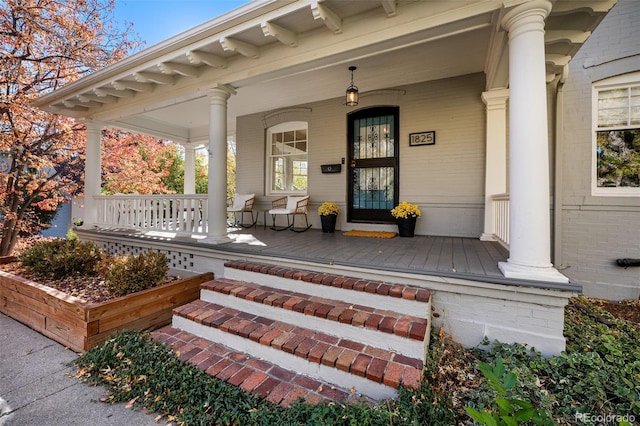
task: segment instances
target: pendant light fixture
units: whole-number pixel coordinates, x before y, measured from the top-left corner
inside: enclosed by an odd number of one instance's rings
[[[350,85],[346,91],[346,105],[352,107],[358,105],[358,88],[354,84],[353,76],[353,72],[358,68],[354,66],[351,66],[348,68],[351,73],[351,81]]]

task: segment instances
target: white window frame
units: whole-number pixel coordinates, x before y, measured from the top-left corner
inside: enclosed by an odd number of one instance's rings
[[[309,142],[308,123],[304,121],[292,121],[275,125],[267,129],[265,144],[266,148],[265,183],[265,190],[267,195],[306,195],[308,190],[309,181]],[[272,160],[274,157],[271,150],[272,136],[275,133],[280,133],[295,130],[304,130],[307,132],[306,147],[307,179],[307,189],[298,191],[290,190],[276,190],[272,188],[273,176],[273,162]]]
[[[634,125],[620,126],[616,126],[608,128],[598,128],[598,121],[599,112],[598,107],[598,95],[600,91],[633,87],[640,86],[640,72],[635,72],[599,81],[593,84],[592,89],[592,145],[591,150],[592,158],[591,181],[591,191],[593,196],[640,196],[640,187],[597,187],[597,132],[605,130],[616,130],[635,129],[639,127]]]

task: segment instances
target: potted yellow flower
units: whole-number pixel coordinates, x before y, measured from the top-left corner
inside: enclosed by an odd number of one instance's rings
[[[391,210],[391,214],[396,220],[398,227],[398,235],[401,237],[413,237],[415,233],[415,227],[417,218],[421,217],[421,212],[417,205],[403,201]]]
[[[318,209],[318,213],[321,219],[322,227],[322,232],[327,233],[334,233],[335,229],[337,216],[340,210],[336,203],[332,202],[324,202]]]

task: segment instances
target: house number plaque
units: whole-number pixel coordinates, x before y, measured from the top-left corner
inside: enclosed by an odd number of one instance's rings
[[[409,133],[409,146],[430,145],[435,145],[435,131],[424,131],[426,132]]]

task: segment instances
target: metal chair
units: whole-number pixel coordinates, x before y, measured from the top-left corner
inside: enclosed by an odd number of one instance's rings
[[[272,203],[272,208],[267,212],[272,215],[272,225],[271,229],[278,231],[289,229],[295,232],[303,232],[312,227],[308,222],[307,212],[309,203],[309,196],[287,196],[276,199]],[[276,227],[276,218],[280,215],[286,215],[287,219],[287,227]],[[305,227],[299,228],[295,228],[295,217],[303,214],[305,221]]]

